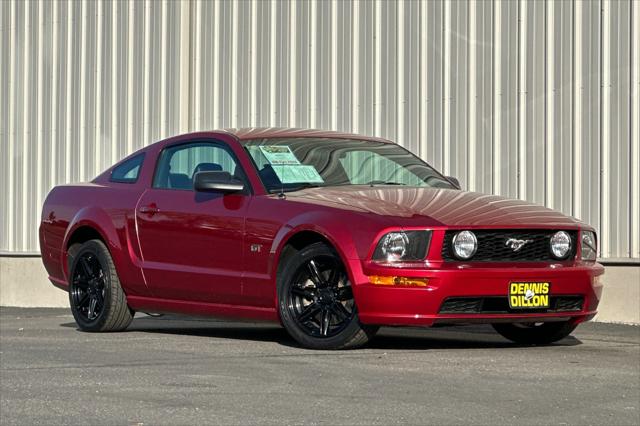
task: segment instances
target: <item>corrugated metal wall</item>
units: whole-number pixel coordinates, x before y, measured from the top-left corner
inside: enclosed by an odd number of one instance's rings
[[[290,126],[335,129],[383,136],[396,140],[448,174],[456,175],[467,189],[529,199],[586,220],[600,229],[603,258],[640,258],[640,1],[473,1],[442,2],[306,1],[143,1],[128,2],[76,1],[0,2],[0,251],[37,252],[37,224],[41,204],[48,190],[55,184],[89,179],[127,153],[167,136],[191,130],[243,126]]]

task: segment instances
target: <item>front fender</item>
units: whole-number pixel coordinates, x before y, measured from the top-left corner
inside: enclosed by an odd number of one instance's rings
[[[297,234],[304,231],[311,231],[320,235],[330,243],[338,253],[346,269],[350,281],[354,286],[354,297],[358,297],[358,284],[364,281],[361,260],[369,250],[380,230],[393,225],[390,221],[384,220],[378,216],[371,217],[367,214],[357,213],[351,213],[347,216],[330,211],[314,211],[297,215],[280,228],[275,237],[271,249],[271,259],[269,273],[275,289],[277,286],[277,267],[281,260],[282,252],[287,243]]]
[[[381,230],[395,226],[395,223],[387,218],[368,213],[339,211],[329,209],[304,212],[289,219],[278,231],[275,236],[270,250],[272,254],[278,254],[292,236],[302,231],[311,231],[319,234],[332,243],[341,256],[343,261],[364,259]]]
[[[349,259],[358,259],[358,252],[350,231],[349,227],[343,222],[336,221],[331,215],[323,212],[308,212],[297,216],[285,224],[277,233],[270,249],[272,260],[269,270],[271,274],[275,274],[276,267],[279,263],[281,253],[285,246],[294,235],[304,231],[310,231],[318,234],[331,243],[345,263]]]

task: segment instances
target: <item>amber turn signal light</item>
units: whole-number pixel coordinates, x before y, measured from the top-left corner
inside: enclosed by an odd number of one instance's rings
[[[375,285],[394,286],[392,285],[405,286],[409,286],[426,287],[428,284],[428,279],[424,278],[391,276],[380,276],[374,275],[369,277],[369,282]]]

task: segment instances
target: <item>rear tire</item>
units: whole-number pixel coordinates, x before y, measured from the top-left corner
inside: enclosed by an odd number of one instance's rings
[[[334,249],[323,243],[314,243],[292,254],[284,260],[282,271],[278,279],[278,297],[280,314],[283,325],[290,335],[301,345],[307,348],[329,350],[355,348],[366,344],[377,332],[378,327],[367,326],[360,323],[351,287],[346,270],[339,256]]]
[[[127,328],[133,319],[134,312],[128,307],[125,293],[122,289],[112,258],[105,244],[99,240],[91,240],[84,243],[70,248],[69,289],[69,299],[72,313],[79,328],[84,331],[95,332],[121,331]]]
[[[501,323],[493,324],[493,328],[501,335],[507,339],[520,344],[549,344],[560,340],[570,335],[577,326],[574,322],[567,321],[561,322],[550,322],[538,324],[516,323]]]

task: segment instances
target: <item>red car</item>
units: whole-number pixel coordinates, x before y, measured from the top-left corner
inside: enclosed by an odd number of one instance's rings
[[[271,128],[201,132],[174,137],[140,149],[88,183],[54,187],[44,203],[40,233],[42,259],[53,285],[68,291],[71,309],[81,331],[121,331],[130,324],[135,312],[169,312],[278,321],[304,347],[327,349],[358,347],[371,340],[379,326],[426,326],[467,323],[489,323],[504,337],[520,343],[550,343],[568,336],[580,322],[593,318],[601,295],[603,267],[596,262],[596,235],[592,227],[549,209],[518,200],[460,190],[456,179],[444,176],[402,147],[383,139],[325,131]]]

